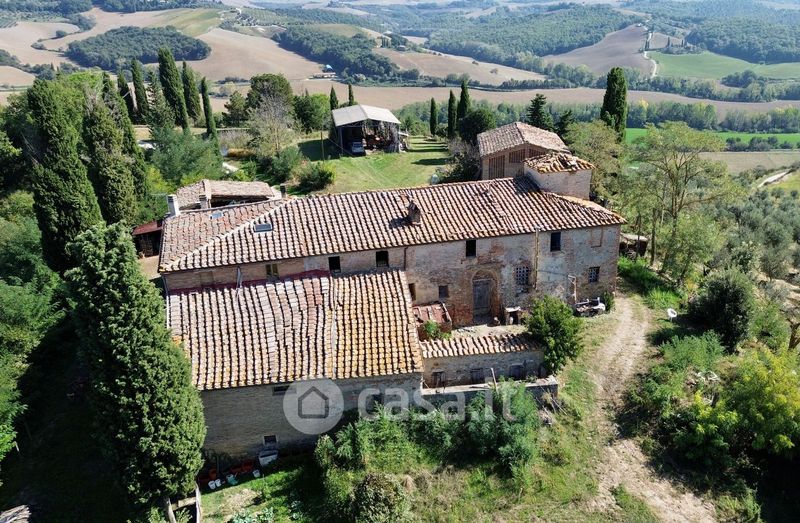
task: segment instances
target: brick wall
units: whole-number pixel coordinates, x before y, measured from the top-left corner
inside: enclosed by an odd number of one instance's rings
[[[542,351],[534,350],[535,351],[514,352],[495,354],[488,354],[439,358],[426,358],[423,362],[423,379],[426,387],[435,387],[433,372],[444,371],[445,386],[471,384],[471,372],[476,369],[483,369],[485,380],[491,380],[493,369],[494,377],[498,380],[502,377],[511,376],[511,366],[522,364],[525,376],[538,376],[543,359]]]
[[[233,456],[246,455],[254,455],[261,448],[264,435],[276,435],[279,447],[283,449],[313,445],[317,438],[296,431],[287,421],[283,411],[283,402],[286,395],[274,395],[273,388],[281,384],[244,387],[207,391],[201,391],[207,432],[204,446],[206,450],[228,454]],[[373,387],[384,391],[390,387],[396,387],[406,391],[410,396],[421,387],[421,374],[415,373],[406,375],[379,377],[364,379],[340,380],[335,382],[342,391],[346,410],[358,408],[358,394],[366,388]]]

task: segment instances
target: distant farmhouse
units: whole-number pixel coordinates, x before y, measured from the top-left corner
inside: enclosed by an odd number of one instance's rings
[[[434,321],[444,329],[490,322],[514,323],[533,297],[552,294],[570,303],[614,290],[622,217],[588,200],[591,165],[564,152],[552,152],[521,162],[521,176],[414,188],[275,199],[224,207],[185,210],[174,204],[164,223],[159,268],[166,288],[168,326],[191,360],[194,383],[201,392],[208,428],[206,449],[233,454],[255,453],[264,442],[276,442],[282,448],[310,444],[314,439],[293,429],[282,414],[284,396],[292,383],[319,378],[332,379],[343,391],[345,408],[354,408],[359,392],[370,386],[382,392],[391,387],[432,397],[462,387],[474,392],[494,378],[541,379],[529,386],[549,387],[554,378],[542,378],[542,352],[520,328],[457,333],[449,340],[424,340],[423,321]]]
[[[550,152],[569,152],[568,148],[557,134],[520,122],[515,122],[479,134],[477,138],[481,167],[481,179],[492,179],[519,175],[523,173],[523,165],[526,159]]]

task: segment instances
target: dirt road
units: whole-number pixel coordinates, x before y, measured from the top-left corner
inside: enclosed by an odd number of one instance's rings
[[[596,371],[594,375],[600,408],[597,412],[599,429],[608,436],[609,443],[605,446],[598,468],[599,484],[598,496],[594,503],[598,509],[608,510],[615,504],[611,489],[622,484],[628,491],[643,500],[663,522],[713,522],[715,512],[711,503],[663,478],[648,464],[648,460],[635,441],[620,436],[618,428],[613,421],[616,410],[620,406],[624,392],[644,359],[648,345],[645,337],[648,332],[650,313],[639,300],[620,294],[616,300],[617,329],[615,335],[610,336],[605,344],[598,348],[595,358]]]

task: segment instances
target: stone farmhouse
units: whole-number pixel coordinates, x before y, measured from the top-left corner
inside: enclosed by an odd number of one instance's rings
[[[568,148],[557,134],[520,122],[514,122],[479,134],[477,140],[481,169],[481,179],[485,180],[519,175],[523,174],[523,166],[526,159],[550,152],[569,152]]]
[[[495,318],[511,324],[532,297],[550,294],[571,302],[615,289],[621,216],[587,200],[590,164],[563,153],[529,160],[523,176],[423,187],[288,198],[216,208],[182,210],[175,205],[163,224],[164,231],[159,268],[166,288],[167,322],[191,360],[194,383],[201,392],[208,428],[205,448],[230,454],[254,453],[267,440],[285,447],[309,444],[314,439],[296,431],[282,416],[283,395],[295,381],[330,378],[342,389],[346,410],[356,406],[359,393],[369,386],[377,390],[377,402],[389,387],[422,397],[461,387],[473,393],[487,382],[505,376],[517,379],[541,376],[542,353],[524,333],[507,329],[501,334],[459,334],[448,340],[423,340],[419,334],[420,311],[427,311],[425,318],[444,318],[455,327],[490,322]],[[552,376],[543,382],[546,387],[554,383]]]

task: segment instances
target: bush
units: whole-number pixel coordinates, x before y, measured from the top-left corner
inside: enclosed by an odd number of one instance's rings
[[[615,297],[613,293],[609,291],[604,291],[601,296],[601,301],[605,304],[607,313],[613,311],[615,304]]]
[[[287,181],[295,172],[300,165],[304,158],[298,147],[294,146],[290,146],[281,150],[277,155],[267,159],[263,162],[264,174],[257,177],[270,183],[281,183]]]
[[[544,365],[549,373],[556,373],[565,365],[567,361],[577,356],[582,349],[582,343],[579,336],[581,327],[581,320],[574,317],[571,308],[559,299],[550,296],[546,296],[533,302],[526,323],[527,330],[538,343],[542,346],[544,354]]]
[[[400,483],[386,474],[368,473],[358,485],[353,493],[351,507],[351,520],[360,523],[396,523],[406,520],[408,516],[408,501]]]
[[[731,351],[748,336],[756,311],[756,303],[753,290],[753,285],[749,278],[737,269],[728,269],[711,275],[702,285],[698,297],[691,303],[690,314],[697,320],[707,325],[716,331],[720,336],[723,344]]]
[[[335,172],[332,166],[324,161],[320,163],[307,163],[301,167],[296,176],[297,185],[300,190],[304,192],[308,192],[323,189],[332,183],[335,177]]]

